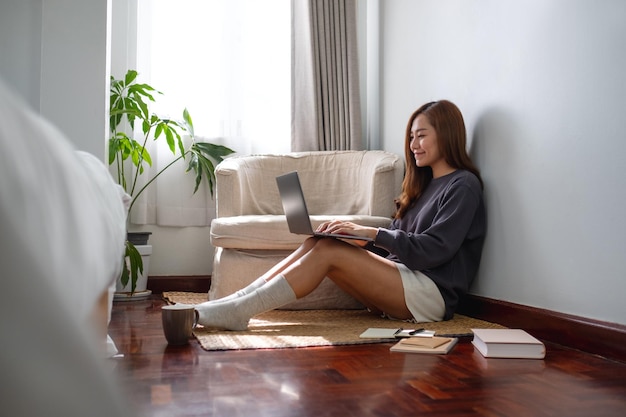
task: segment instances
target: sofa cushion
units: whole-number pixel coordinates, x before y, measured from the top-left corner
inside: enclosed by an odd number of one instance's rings
[[[296,249],[308,236],[289,233],[285,215],[248,215],[244,216],[223,217],[212,220],[211,228],[211,244],[216,247],[243,249],[288,250]],[[314,230],[322,222],[336,219],[341,220],[352,221],[361,225],[375,227],[387,227],[392,222],[390,218],[361,215],[328,216],[316,215],[310,216]]]

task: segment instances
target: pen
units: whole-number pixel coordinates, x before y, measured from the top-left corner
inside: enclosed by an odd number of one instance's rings
[[[423,328],[418,329],[414,330],[409,333],[410,335],[414,335],[424,331],[425,329]]]
[[[399,334],[400,333],[405,329],[402,328],[397,329],[394,333],[394,336]]]

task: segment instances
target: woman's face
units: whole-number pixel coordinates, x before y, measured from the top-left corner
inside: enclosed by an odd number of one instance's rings
[[[439,150],[437,134],[434,128],[422,113],[412,122],[410,148],[413,154],[418,167],[431,167],[434,179],[454,171],[447,163]]]
[[[425,167],[429,166],[433,169],[443,159],[440,153],[438,145],[437,134],[435,130],[428,120],[426,116],[420,114],[414,120],[412,124],[411,133],[410,148],[415,158],[417,167]]]

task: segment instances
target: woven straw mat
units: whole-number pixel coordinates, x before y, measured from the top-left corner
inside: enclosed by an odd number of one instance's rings
[[[363,339],[358,336],[368,328],[410,328],[417,327],[435,331],[436,336],[472,336],[471,328],[503,328],[500,325],[456,314],[452,320],[441,322],[412,324],[382,318],[364,310],[273,310],[256,316],[251,319],[247,331],[229,331],[206,328],[199,326],[194,329],[194,336],[205,350],[267,349],[360,344],[389,342],[389,339]],[[198,304],[207,301],[207,293],[175,292],[163,292],[163,298],[170,303]]]

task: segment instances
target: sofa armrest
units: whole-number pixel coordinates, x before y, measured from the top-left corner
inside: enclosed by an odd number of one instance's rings
[[[394,199],[399,195],[404,174],[404,161],[397,156],[389,153],[367,152],[362,165],[364,169],[369,169],[371,175],[364,175],[364,178],[370,178],[366,183],[369,189],[369,215],[373,216],[390,217],[395,212]]]
[[[234,159],[226,159],[216,166],[215,171],[215,175],[216,179],[215,188],[216,217],[228,217],[242,215],[238,196],[240,192],[239,187],[237,164],[233,163]]]

